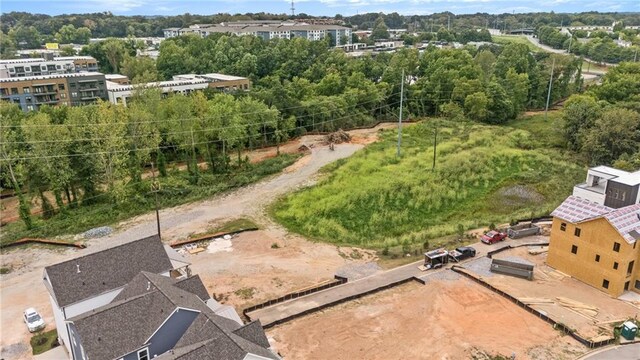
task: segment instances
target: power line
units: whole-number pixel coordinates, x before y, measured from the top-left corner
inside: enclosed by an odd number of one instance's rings
[[[125,125],[159,123],[167,122],[170,119],[164,119],[162,120],[155,120],[131,122],[100,123],[72,124],[41,124],[37,125],[33,124],[13,125],[0,125],[0,128],[39,127],[82,127],[91,125],[100,126]],[[298,109],[308,107],[307,105],[301,105],[279,109],[272,105],[269,109],[277,110],[281,112],[287,110]],[[421,93],[428,94],[434,94],[453,93],[452,89],[448,91],[442,90],[428,90],[430,91],[420,90]],[[200,118],[196,117],[186,117],[182,118],[171,119],[171,121],[176,121],[183,120],[188,121],[211,118],[211,117]],[[265,111],[257,111],[253,112],[239,113],[236,115],[250,115],[263,113]],[[385,96],[388,98],[394,96],[399,95],[399,92]],[[378,101],[373,99],[372,101],[360,103],[363,104]],[[327,100],[326,103],[330,104],[335,101]],[[83,104],[86,106],[91,106],[96,104]]]
[[[88,141],[109,140],[113,139],[146,137],[151,134],[147,133],[146,134],[122,136],[116,137],[90,138],[67,139],[51,140],[26,141],[10,142],[0,142],[0,145],[7,144],[25,144],[48,143],[83,141]],[[223,130],[233,128],[242,128],[260,125],[267,125],[270,123],[265,121],[264,122],[244,124],[245,125],[231,125],[223,127],[213,128],[208,128],[175,132],[163,133],[163,135],[170,135],[190,133],[196,133]],[[184,120],[194,119],[198,120],[211,119],[224,119],[220,115],[200,118],[196,117],[192,118],[172,119],[171,118],[161,121],[167,123],[178,122]],[[388,96],[387,99],[375,100],[365,102],[345,107],[346,109],[359,107],[365,104],[384,101],[393,96],[397,95],[397,93]],[[296,120],[309,118],[319,114],[325,114],[327,111],[322,111],[314,113],[296,116]],[[98,125],[114,125],[119,123],[95,123]],[[23,125],[13,125],[17,127],[25,127],[30,128],[29,124]],[[49,125],[63,126],[66,124],[50,124]],[[83,124],[71,124],[75,126],[83,126]],[[120,123],[121,124],[135,124],[135,122],[130,123]],[[261,112],[255,112],[251,114],[257,114]],[[43,123],[42,126],[48,126]],[[32,125],[35,127],[39,125]]]
[[[39,159],[48,159],[70,157],[76,157],[92,155],[101,155],[121,153],[126,153],[134,151],[142,151],[164,149],[184,146],[193,145],[198,145],[214,143],[225,141],[234,140],[247,139],[251,136],[241,136],[241,137],[222,139],[218,139],[210,141],[200,142],[190,142],[182,144],[176,144],[146,148],[139,148],[134,150],[130,149],[107,151],[83,153],[40,156],[22,157],[0,159],[0,162],[4,162]],[[348,115],[336,118],[317,123],[315,124],[323,124],[333,122],[340,119],[351,118],[354,115]],[[377,108],[371,109],[369,110],[375,110],[382,109],[389,106],[398,104],[400,102],[396,102],[391,104],[387,104]],[[291,131],[307,127],[307,125],[290,128],[289,131]],[[260,135],[270,135],[275,134],[279,131],[274,131],[272,132],[266,132]]]

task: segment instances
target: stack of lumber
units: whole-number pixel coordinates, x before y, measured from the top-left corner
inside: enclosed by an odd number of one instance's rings
[[[519,298],[520,301],[528,305],[533,305],[550,304],[554,304],[554,300],[545,298]]]
[[[557,304],[567,308],[573,310],[578,313],[585,316],[592,318],[598,315],[599,309],[596,307],[592,306],[570,299],[563,297],[556,297]]]
[[[539,247],[531,247],[528,249],[528,253],[532,255],[536,255],[548,252],[549,247],[547,246],[541,246]]]

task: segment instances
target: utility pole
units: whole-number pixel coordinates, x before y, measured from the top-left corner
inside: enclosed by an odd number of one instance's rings
[[[571,48],[573,36],[571,34],[570,41],[568,49],[568,53],[571,54]]]
[[[437,146],[437,136],[438,128],[436,123],[434,121],[434,144],[433,157],[433,161],[432,170],[435,170],[436,162],[437,150],[436,152]]]
[[[634,58],[634,62],[638,61],[637,60],[638,50],[637,46],[635,51]]]
[[[450,30],[450,15],[448,15],[448,22],[447,26],[448,24],[447,29],[449,32]]]
[[[154,162],[151,162],[152,172],[152,180],[153,178],[151,189],[152,187],[152,191],[155,195],[155,207],[157,226],[157,233],[159,238],[161,239],[160,217],[159,216],[159,202],[158,193],[160,188],[159,184],[156,179],[155,169]]]
[[[292,0],[291,3],[291,11],[292,17],[295,17],[295,11],[294,0]]]
[[[402,121],[403,111],[404,89],[404,81],[405,83],[404,68],[402,71],[401,89],[400,100],[399,122],[398,125],[398,136],[397,153],[397,157],[400,157],[401,153],[402,130]]]
[[[548,94],[545,109],[545,122],[547,119],[547,114],[549,106],[551,93],[552,87],[553,74],[555,63],[555,59],[554,57],[552,64],[551,72],[548,90]]]

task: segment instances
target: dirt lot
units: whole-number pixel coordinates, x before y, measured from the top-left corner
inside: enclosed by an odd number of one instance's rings
[[[522,259],[535,265],[534,274],[534,282],[509,276],[484,272],[481,268],[474,271],[482,271],[482,275],[485,280],[494,286],[518,298],[529,298],[555,300],[559,296],[598,308],[596,316],[590,316],[573,310],[556,303],[531,305],[536,309],[544,312],[557,321],[564,323],[584,337],[596,340],[600,337],[607,338],[612,335],[612,323],[634,317],[640,316],[640,309],[620,300],[610,297],[606,294],[590,286],[556,271],[545,264],[547,254],[530,255],[526,246],[499,253],[494,257],[510,260]],[[488,272],[488,261],[485,266]]]
[[[268,330],[267,335],[275,341],[275,347],[285,358],[298,359],[403,359],[410,358],[434,359],[485,359],[487,355],[500,355],[510,356],[515,353],[517,359],[572,359],[587,350],[576,341],[553,330],[547,323],[524,311],[514,304],[467,279],[429,281],[426,285],[411,283],[307,316]]]
[[[351,155],[364,146],[356,142],[372,141],[377,135],[377,129],[359,131],[353,144],[340,144],[332,151],[321,145],[319,136],[304,137],[295,141],[316,144],[309,155],[305,156],[281,174],[258,183],[208,200],[162,210],[161,217],[163,240],[167,242],[186,238],[189,234],[200,233],[211,227],[238,217],[250,217],[264,227],[264,231],[242,235],[232,241],[233,251],[212,254],[202,253],[188,258],[193,264],[194,273],[200,274],[208,288],[229,303],[240,307],[329,280],[338,268],[355,263],[363,263],[371,259],[371,252],[360,251],[354,260],[351,247],[340,249],[332,245],[316,244],[294,236],[290,236],[281,228],[270,221],[264,214],[264,208],[277,197],[301,186],[306,186],[314,182],[318,170],[328,163]],[[30,359],[29,334],[21,318],[22,311],[31,306],[40,311],[48,325],[47,329],[53,328],[54,322],[47,292],[41,280],[42,272],[45,266],[144,237],[155,233],[155,215],[151,213],[118,224],[114,233],[105,237],[88,241],[86,250],[66,250],[32,247],[9,250],[0,254],[0,261],[3,267],[12,268],[12,273],[0,276],[0,359]],[[278,243],[279,249],[271,249],[273,243]]]

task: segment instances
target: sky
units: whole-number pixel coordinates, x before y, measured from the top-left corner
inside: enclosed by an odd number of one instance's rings
[[[589,11],[612,12],[640,12],[640,0],[431,0],[296,0],[295,5],[296,13],[305,13],[316,16],[341,14],[346,16],[370,12],[382,12],[386,13],[397,12],[404,15],[421,14],[428,14],[436,12],[450,11],[456,14],[464,14],[482,12],[493,13],[554,12],[578,12]],[[83,13],[109,11],[118,15],[174,15],[186,13],[208,15],[218,13],[245,13],[250,12],[291,13],[291,0],[62,0],[0,0],[0,12],[21,11],[53,15],[69,13]]]

